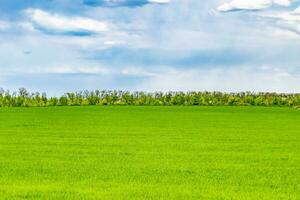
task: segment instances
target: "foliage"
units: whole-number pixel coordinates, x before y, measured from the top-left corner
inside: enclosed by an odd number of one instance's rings
[[[180,106],[184,105],[189,106],[267,106],[281,106],[300,107],[300,94],[259,93],[247,92],[233,93],[211,92],[165,92],[167,93],[157,92],[150,93],[144,92],[112,91],[99,91],[69,92],[60,97],[53,97],[47,98],[46,93],[30,93],[24,88],[20,88],[18,92],[11,93],[0,88],[0,107],[34,107],[57,106],[71,106],[94,105],[149,105]]]

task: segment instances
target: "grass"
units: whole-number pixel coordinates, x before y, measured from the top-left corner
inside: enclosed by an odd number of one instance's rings
[[[295,200],[300,198],[300,111],[288,108],[235,107],[133,107],[62,107],[40,108],[0,108],[0,199],[138,199],[214,199],[218,200],[241,199],[273,199]]]

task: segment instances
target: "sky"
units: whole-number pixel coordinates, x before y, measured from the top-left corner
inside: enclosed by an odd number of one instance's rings
[[[264,92],[300,92],[300,0],[136,0],[0,0],[0,87],[13,91],[23,86],[32,91],[46,92],[51,95],[58,95],[68,91],[91,90],[98,89],[102,90],[157,91],[212,91],[235,92],[243,91]]]

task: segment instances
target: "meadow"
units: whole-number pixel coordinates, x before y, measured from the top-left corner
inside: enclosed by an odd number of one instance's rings
[[[0,108],[0,199],[122,199],[126,200],[133,199],[202,199],[225,200],[234,199],[253,200],[276,199],[295,200],[300,198],[300,111],[296,109],[275,107],[230,107],[150,106],[87,106],[73,107],[62,107]]]

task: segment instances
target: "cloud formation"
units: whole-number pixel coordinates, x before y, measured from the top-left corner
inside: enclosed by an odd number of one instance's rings
[[[275,26],[279,27],[279,28],[291,31],[299,35],[300,35],[300,7],[292,11],[273,12],[265,13],[261,14],[262,17],[272,19],[276,21]]]
[[[300,36],[300,6],[295,10],[296,0],[234,0],[230,2],[221,5],[216,9],[221,12],[242,11],[240,10],[248,11],[259,10],[262,12],[252,12],[252,17],[262,22],[266,22],[266,26],[271,27],[275,30],[274,34],[280,32],[285,32],[287,36],[291,36],[292,37],[296,36]],[[278,6],[282,6],[286,9],[278,9]],[[272,6],[277,4],[277,7]]]
[[[133,7],[142,6],[148,4],[166,4],[171,2],[171,0],[83,0],[83,3],[86,5],[91,6],[95,6],[114,7]]]
[[[228,3],[225,3],[221,5],[217,8],[218,11],[225,12],[235,11],[242,10],[262,10],[270,7],[275,4],[277,5],[284,6],[290,6],[292,2],[292,0],[234,0]]]
[[[26,11],[26,13],[35,27],[40,30],[44,30],[45,32],[54,33],[70,34],[77,35],[88,35],[96,33],[100,33],[108,30],[108,25],[104,22],[97,21],[92,19],[81,17],[69,17],[61,15],[49,13],[42,10],[36,9],[30,9]]]

